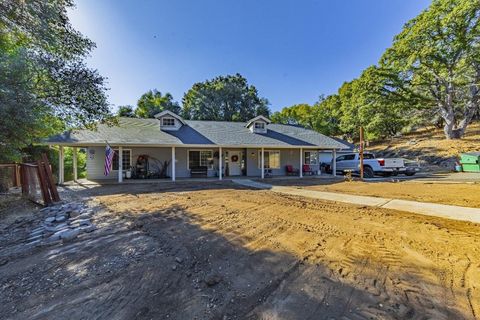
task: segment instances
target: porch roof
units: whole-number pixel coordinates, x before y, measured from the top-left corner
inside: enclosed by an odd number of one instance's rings
[[[299,126],[276,124],[269,124],[267,133],[253,133],[245,126],[245,122],[205,121],[198,121],[186,120],[184,125],[177,131],[161,131],[158,119],[120,118],[118,127],[99,124],[96,131],[83,129],[67,131],[59,135],[53,136],[44,141],[45,144],[54,145],[76,145],[80,146],[105,145],[106,140],[110,145],[175,146],[202,146],[255,147],[309,147],[331,149],[348,149],[349,146],[317,132]]]

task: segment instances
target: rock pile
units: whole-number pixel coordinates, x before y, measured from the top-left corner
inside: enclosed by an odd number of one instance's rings
[[[61,204],[47,207],[40,210],[40,214],[44,215],[41,225],[30,231],[30,236],[27,240],[27,244],[32,245],[39,245],[43,243],[49,243],[62,240],[63,241],[68,241],[73,239],[83,232],[91,232],[96,229],[95,225],[91,222],[94,211],[84,204],[72,202],[73,203]]]

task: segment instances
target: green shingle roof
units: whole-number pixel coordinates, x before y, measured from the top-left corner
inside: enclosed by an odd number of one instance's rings
[[[258,147],[265,146],[272,147],[276,146],[281,147],[297,146],[314,147],[333,149],[349,149],[346,145],[322,134],[299,126],[275,124],[268,124],[266,134],[253,133],[246,127],[244,122],[208,121],[201,121],[185,120],[186,124],[177,131],[161,131],[159,120],[155,119],[119,118],[119,126],[98,125],[97,130],[73,130],[48,138],[44,143],[52,145],[56,144],[86,146],[104,144],[107,140],[110,145],[138,145],[195,146],[212,145],[225,146]]]

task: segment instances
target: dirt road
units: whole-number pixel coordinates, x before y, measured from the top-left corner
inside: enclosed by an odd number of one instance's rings
[[[374,208],[364,208],[280,195],[267,191],[249,190],[225,183],[199,187],[167,185],[163,186],[145,185],[111,186],[76,193],[75,197],[94,196],[96,231],[85,235],[72,242],[31,249],[18,247],[23,230],[27,230],[34,221],[19,222],[15,233],[2,234],[2,245],[0,249],[1,301],[0,314],[7,319],[337,319],[480,319],[480,226],[470,223],[457,222]]]

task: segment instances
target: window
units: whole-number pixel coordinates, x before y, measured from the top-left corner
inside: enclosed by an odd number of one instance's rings
[[[131,166],[131,150],[129,149],[123,149],[122,154],[122,170],[128,170]],[[112,170],[118,170],[119,168],[119,161],[118,154],[119,150],[118,149],[114,149],[115,152],[112,163]]]
[[[304,154],[304,164],[313,165],[319,164],[318,163],[318,154],[317,152],[307,151]]]
[[[375,156],[372,154],[365,153],[364,155],[364,159],[375,159]]]
[[[347,154],[349,155],[345,155],[337,157],[336,160],[337,162],[342,161],[355,160],[355,154]]]
[[[279,169],[280,167],[280,151],[276,150],[265,150],[264,153],[264,162],[265,168],[274,169]],[[261,151],[259,151],[258,162],[258,168],[261,168]]]
[[[209,169],[213,169],[213,152],[210,150],[189,150],[188,157],[188,169],[195,167],[205,166]]]
[[[175,126],[175,120],[174,118],[170,118],[164,117],[166,118],[162,118],[162,126],[168,127],[172,127]]]
[[[264,130],[265,128],[265,123],[261,122],[255,122],[254,124],[254,128],[257,129]]]

